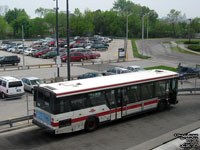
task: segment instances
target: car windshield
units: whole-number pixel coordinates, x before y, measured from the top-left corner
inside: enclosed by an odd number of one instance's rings
[[[34,79],[36,80],[30,80],[31,84],[34,85],[38,85],[38,82],[40,84],[44,84],[42,83],[44,82],[39,79]]]

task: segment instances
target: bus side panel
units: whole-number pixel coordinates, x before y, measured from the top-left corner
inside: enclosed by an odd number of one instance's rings
[[[142,105],[139,101],[139,103],[134,103],[127,105],[127,109],[126,107],[127,111],[127,115],[133,114],[139,112],[143,111],[142,110]]]
[[[153,99],[143,102],[143,110],[146,110],[156,108],[158,104],[158,100],[157,99],[155,100],[156,99],[151,100]]]

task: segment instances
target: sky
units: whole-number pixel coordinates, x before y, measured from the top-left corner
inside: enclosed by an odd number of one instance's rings
[[[130,0],[133,2],[142,6],[146,6],[156,11],[158,14],[160,18],[167,16],[171,9],[175,9],[176,10],[181,11],[182,14],[186,14],[186,18],[191,18],[200,17],[200,0]],[[34,10],[40,7],[47,8],[53,8],[56,6],[56,2],[53,0],[0,0],[0,6],[8,5],[9,9],[18,8],[25,9],[25,10],[31,18],[37,17]],[[113,6],[113,4],[115,0],[69,0],[69,8],[70,12],[73,12],[75,8],[79,8],[83,13],[85,9],[89,9],[93,11],[99,9],[106,11],[104,10],[110,10]],[[58,0],[59,6],[59,11],[65,11],[66,9],[66,0]]]

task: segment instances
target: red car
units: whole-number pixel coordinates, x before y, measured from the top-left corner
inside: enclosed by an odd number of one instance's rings
[[[39,57],[44,54],[45,54],[50,51],[53,51],[50,49],[44,49],[46,50],[42,50],[34,54],[33,57]]]
[[[96,52],[88,52],[87,55],[88,57],[87,58],[91,59],[95,59],[100,57],[101,56],[100,53]]]
[[[80,52],[74,52],[70,53],[70,61],[82,61],[86,60],[87,57],[82,53]],[[68,57],[66,54],[65,56],[61,56],[61,60],[62,62],[66,62],[68,58]]]

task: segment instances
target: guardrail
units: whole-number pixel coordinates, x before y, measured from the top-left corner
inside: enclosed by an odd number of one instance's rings
[[[178,93],[183,92],[188,92],[192,93],[195,92],[200,91],[200,88],[184,88],[182,89],[178,89]]]
[[[5,66],[5,65],[2,67],[0,67],[0,71],[7,71],[12,70],[10,71],[17,70],[32,69],[48,68],[51,68],[56,67],[58,66],[54,63],[50,64],[46,64],[30,65],[26,65],[24,69],[22,65],[18,66]],[[106,60],[102,61],[104,60],[99,61],[95,61],[91,60],[92,61],[76,62],[71,62],[70,65],[73,66],[78,66],[91,65],[100,64],[113,63],[126,62],[124,61],[128,62],[124,59],[117,59],[113,60],[109,60],[105,61]],[[60,67],[66,67],[67,65],[67,63],[61,63]]]
[[[28,120],[33,119],[33,115],[28,115],[30,116],[26,116],[18,118],[8,120],[2,121],[0,121],[0,126],[6,125],[10,125],[10,128],[13,127],[13,124],[19,122]]]

